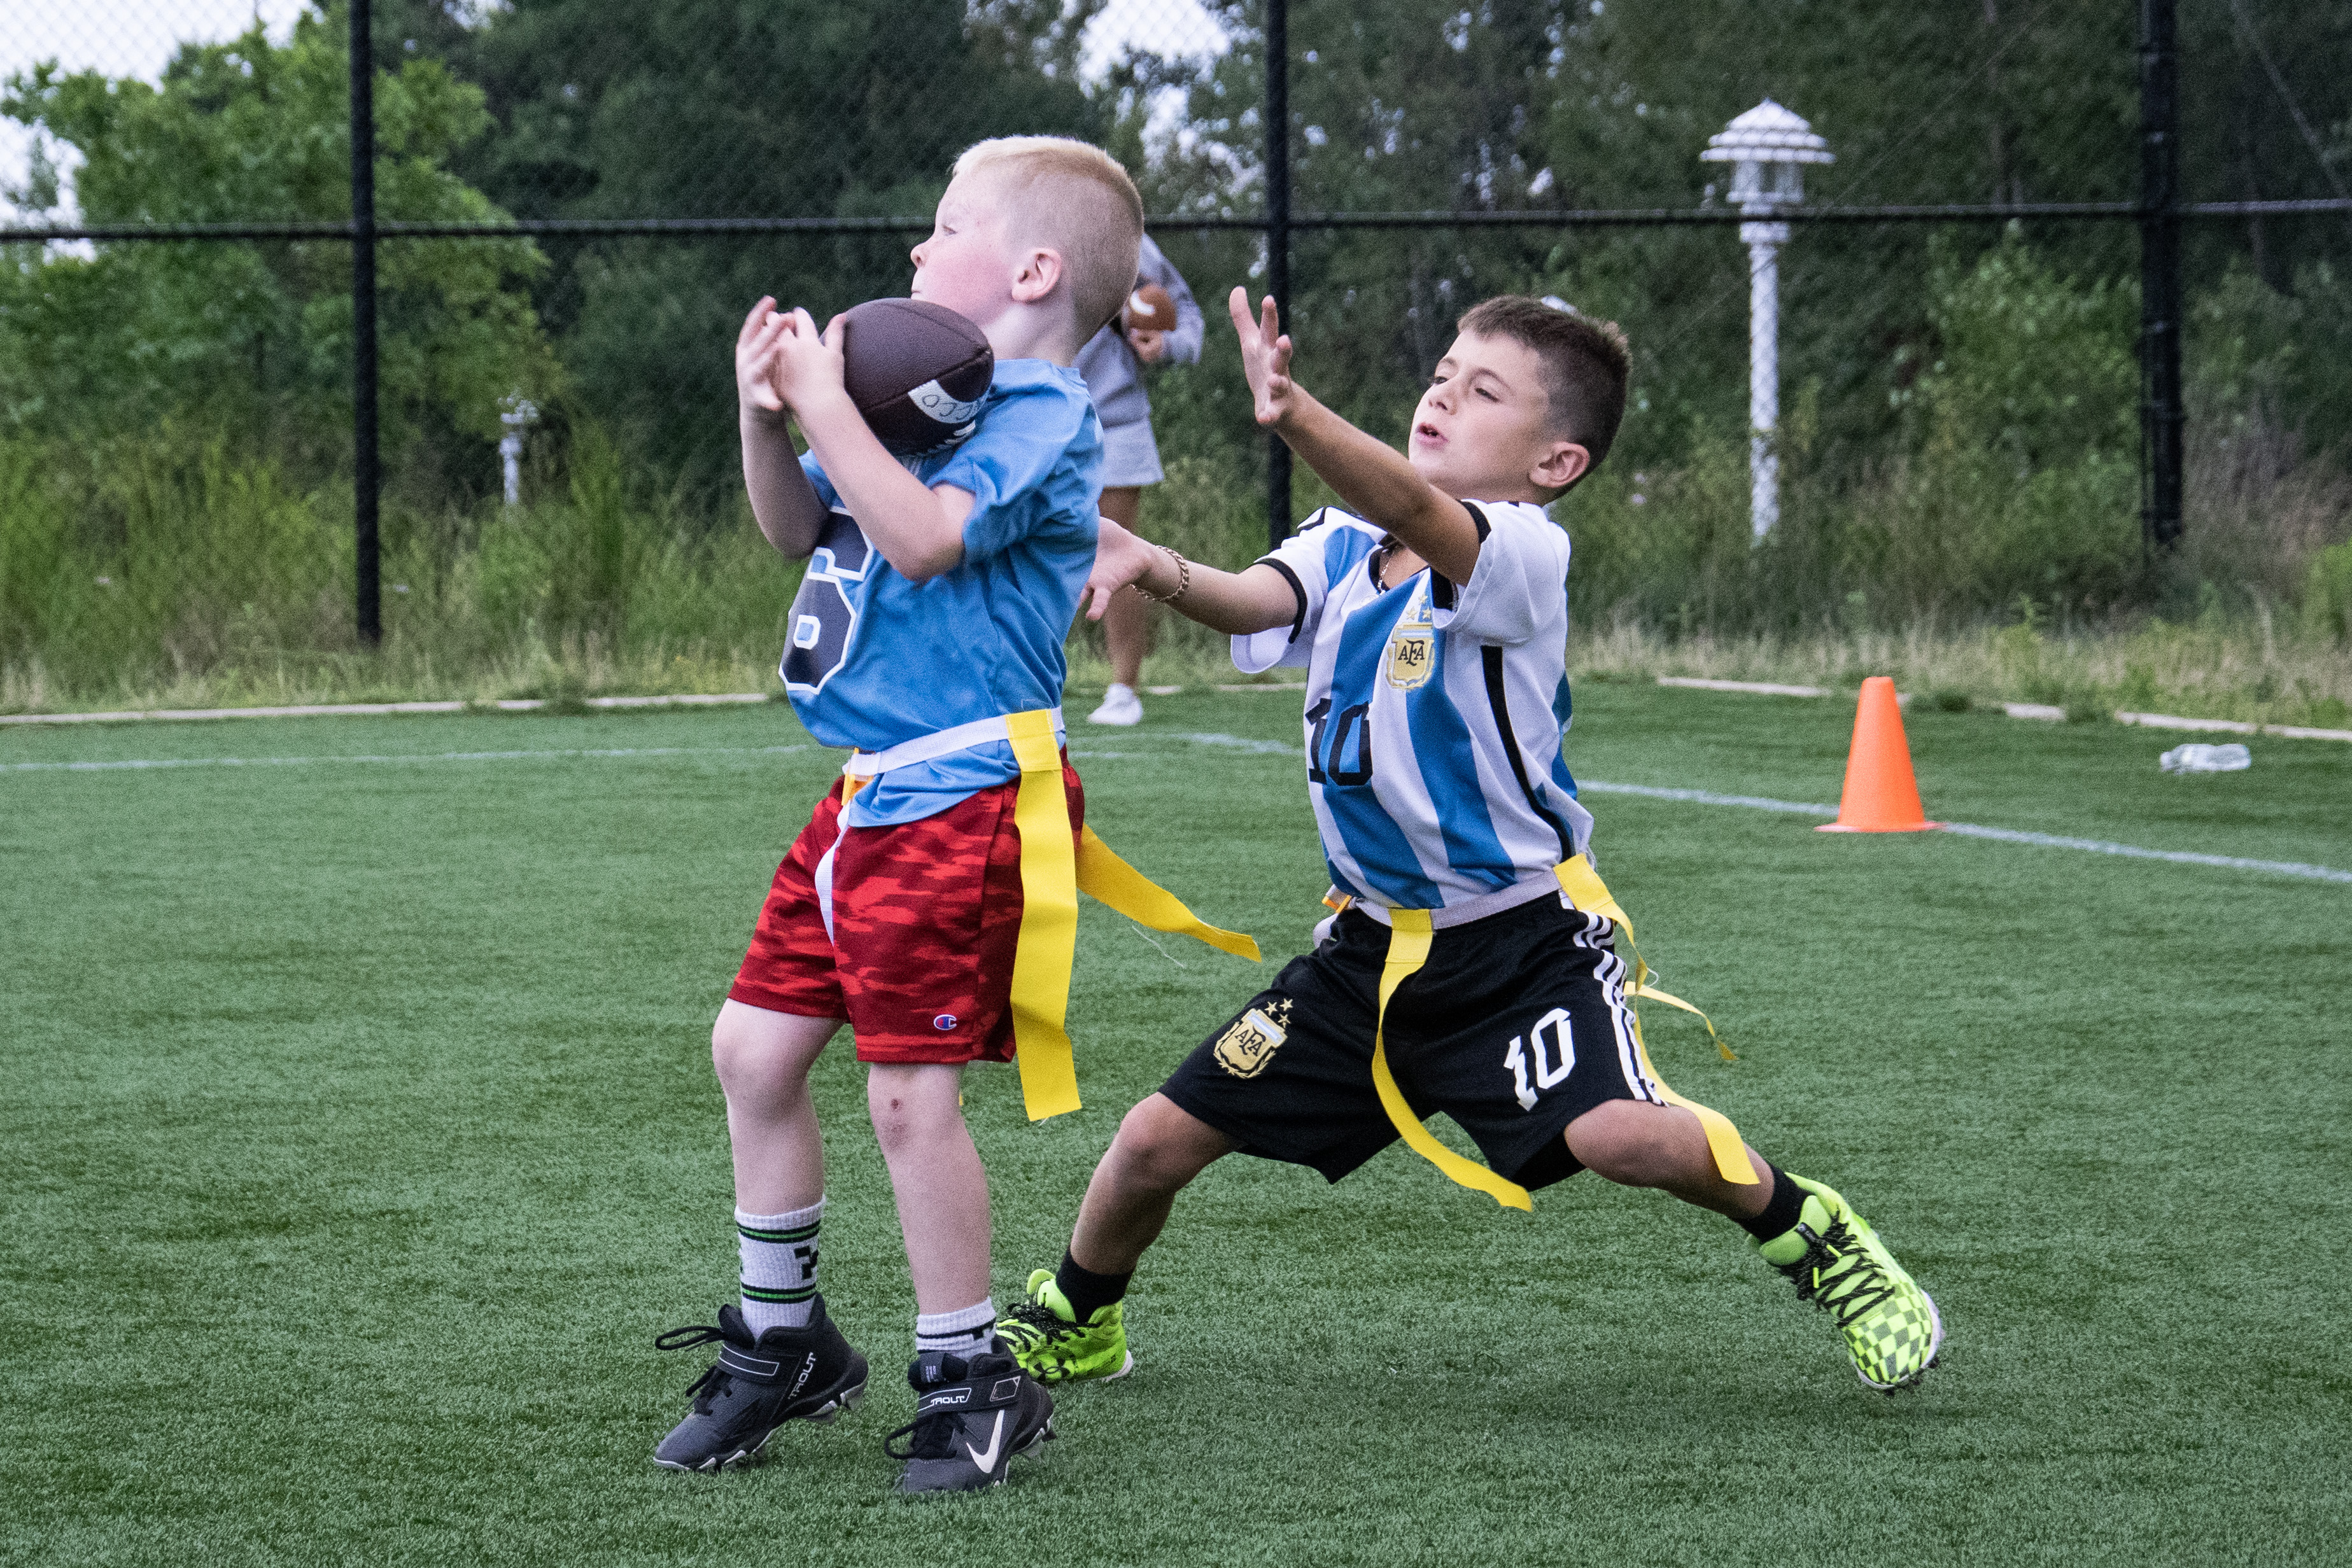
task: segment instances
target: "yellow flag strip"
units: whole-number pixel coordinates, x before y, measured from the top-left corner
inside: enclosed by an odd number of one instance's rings
[[[1607,918],[1623,932],[1627,946],[1633,951],[1634,981],[1630,995],[1654,999],[1700,1017],[1726,1060],[1737,1060],[1720,1040],[1705,1013],[1688,1002],[1649,986],[1650,970],[1641,956],[1632,924],[1585,857],[1580,853],[1555,869],[1564,894],[1578,910]],[[1751,1186],[1759,1181],[1737,1128],[1721,1113],[1677,1093],[1657,1075],[1648,1055],[1637,1013],[1634,1035],[1644,1070],[1668,1103],[1692,1112],[1700,1121],[1720,1175],[1727,1183]]]
[[[1034,1121],[1080,1109],[1071,1045],[1064,1026],[1077,928],[1076,860],[1061,760],[1050,711],[1037,710],[1007,716],[1008,736],[1022,773],[1015,802],[1024,902],[1010,991],[1018,1063],[1027,1115]]]
[[[1213,926],[1199,919],[1184,904],[1146,878],[1108,848],[1089,826],[1080,831],[1076,853],[1076,887],[1123,915],[1150,929],[1189,936],[1234,956],[1255,962],[1261,959],[1260,949],[1252,936]]]
[[[1413,1113],[1394,1079],[1384,1052],[1385,1009],[1398,987],[1425,964],[1433,939],[1430,915],[1423,910],[1391,909],[1391,936],[1379,987],[1375,1040],[1370,1065],[1375,1090],[1395,1129],[1411,1149],[1426,1158],[1456,1184],[1491,1195],[1499,1205],[1531,1212],[1531,1199],[1527,1190],[1484,1166],[1447,1148],[1432,1134]]]
[[[1024,902],[1010,996],[1024,1106],[1033,1122],[1081,1108],[1066,1019],[1076,932],[1076,894],[1082,890],[1130,919],[1155,930],[1188,935],[1233,955],[1258,962],[1261,954],[1254,938],[1202,923],[1187,906],[1131,867],[1088,829],[1081,829],[1074,846],[1061,759],[1050,709],[1007,716],[1008,736],[1022,772],[1015,803]]]

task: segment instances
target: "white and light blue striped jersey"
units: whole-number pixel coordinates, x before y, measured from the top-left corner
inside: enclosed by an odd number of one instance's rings
[[[1337,508],[1321,509],[1265,561],[1290,579],[1299,609],[1293,625],[1232,640],[1234,665],[1251,674],[1283,664],[1307,670],[1304,720],[1310,791],[1333,886],[1375,906],[1468,912],[1507,905],[1556,884],[1551,868],[1585,848],[1592,826],[1562,756],[1571,704],[1566,672],[1568,537],[1538,507],[1524,503],[1467,503],[1484,543],[1469,582],[1457,586],[1429,570],[1385,590],[1373,571],[1383,531]]]

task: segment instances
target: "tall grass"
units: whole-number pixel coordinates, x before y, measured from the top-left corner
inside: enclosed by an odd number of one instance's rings
[[[569,472],[530,506],[424,514],[393,509],[384,519],[383,644],[365,650],[352,631],[353,552],[348,487],[299,491],[269,457],[236,459],[223,442],[164,434],[83,465],[27,445],[0,445],[0,706],[15,710],[414,697],[487,698],[579,691],[754,690],[773,665],[800,570],[769,549],[743,511],[707,519],[661,497],[633,495],[619,455],[591,431],[574,443]]]
[[[2085,714],[2119,706],[2339,727],[2352,719],[2352,480],[2257,425],[2205,423],[2193,452],[2188,544],[2153,565],[2140,556],[2129,476],[2094,458],[2025,476],[1952,443],[1842,476],[1804,452],[1798,421],[1782,528],[1761,548],[1748,543],[1745,451],[1706,442],[1675,471],[1601,471],[1554,509],[1575,540],[1572,667],[1590,679],[1680,674],[1839,684],[1877,673],[1946,696],[2052,702]],[[714,517],[635,486],[614,446],[585,429],[527,507],[390,512],[385,528],[383,645],[365,651],[352,639],[349,489],[298,487],[276,463],[182,431],[79,455],[0,444],[0,706],[13,711],[619,693],[770,690],[799,569],[767,548],[738,499]],[[1142,527],[1196,559],[1238,569],[1264,549],[1258,479],[1208,457],[1177,457],[1147,500]],[[1149,683],[1234,681],[1222,638],[1163,612]],[[1075,685],[1108,679],[1098,632],[1081,626],[1071,644]]]

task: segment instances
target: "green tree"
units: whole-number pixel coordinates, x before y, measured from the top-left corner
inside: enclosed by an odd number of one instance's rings
[[[1107,119],[1077,82],[1076,39],[1101,0],[876,0],[857,5],[796,0],[757,5],[707,0],[649,6],[628,0],[519,0],[454,35],[436,6],[394,12],[401,53],[441,52],[456,70],[484,86],[497,126],[464,167],[509,209],[527,215],[575,218],[928,215],[958,152],[987,135],[1043,131],[1099,138]],[[744,310],[764,292],[826,314],[908,287],[910,235],[835,237],[701,236],[557,245],[538,298],[561,337],[583,405],[617,430],[638,462],[694,486],[732,482],[735,434],[730,350]]]
[[[88,255],[16,247],[0,271],[0,432],[77,442],[184,424],[261,441],[319,475],[347,464],[351,376],[350,246],[340,242],[254,243],[102,243]],[[299,18],[286,45],[273,45],[258,26],[229,44],[183,47],[155,86],[44,65],[9,78],[0,111],[80,154],[74,196],[89,225],[221,223],[349,217],[348,61],[341,24],[316,10]],[[472,442],[484,481],[494,472],[478,444],[497,437],[499,398],[518,391],[544,397],[559,382],[526,289],[544,262],[528,243],[388,241],[379,254],[383,437],[395,471],[420,484],[451,437]],[[435,61],[416,59],[380,75],[377,89],[379,211],[390,219],[495,222],[503,213],[450,170],[453,158],[488,126],[482,93]]]
[[[2007,19],[2000,5],[1820,8],[1791,0],[1389,0],[1378,6],[1298,0],[1290,7],[1295,206],[1310,210],[1524,210],[1695,206],[1724,172],[1696,160],[1709,134],[1769,94],[1796,106],[1832,141],[1841,162],[1811,172],[1813,194],[1833,202],[2128,197],[2136,176],[2136,78],[2127,17],[2057,6]],[[1312,363],[1389,426],[1469,302],[1506,288],[1553,292],[1625,324],[1636,346],[1639,398],[1623,450],[1638,462],[1686,450],[1696,423],[1735,431],[1746,423],[1746,256],[1727,229],[1461,229],[1303,233],[1294,266],[1296,308]],[[1896,347],[1928,344],[1927,230],[1806,229],[1784,257],[1784,361],[1790,383],[1822,382],[1822,438],[1829,446],[1889,440]],[[1213,7],[1234,47],[1197,78],[1161,62],[1139,62],[1138,77],[1187,87],[1189,140],[1170,144],[1153,178],[1175,200],[1211,210],[1254,211],[1262,146],[1260,6],[1230,0]],[[2103,273],[2129,266],[2129,235],[2074,231],[2048,237]]]

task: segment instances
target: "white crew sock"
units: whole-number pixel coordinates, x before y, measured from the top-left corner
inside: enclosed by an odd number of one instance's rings
[[[738,1208],[735,1213],[740,1259],[740,1309],[746,1326],[755,1340],[771,1327],[804,1328],[814,1316],[817,1296],[818,1232],[824,1201],[821,1197],[814,1206],[776,1215],[753,1215]]]
[[[991,1297],[970,1307],[944,1313],[919,1314],[915,1322],[918,1356],[941,1351],[969,1359],[992,1348],[997,1312]]]

